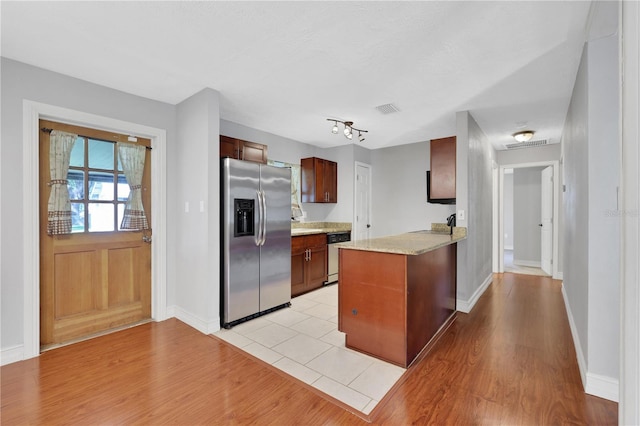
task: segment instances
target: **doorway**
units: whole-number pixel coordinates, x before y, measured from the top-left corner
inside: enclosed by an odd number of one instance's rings
[[[37,102],[25,100],[23,104],[23,148],[22,187],[25,194],[22,207],[24,213],[23,228],[24,290],[23,345],[19,359],[28,359],[40,355],[40,299],[39,278],[40,274],[39,259],[40,254],[39,231],[39,119],[46,119],[64,123],[78,124],[89,127],[149,138],[153,149],[151,155],[154,167],[151,172],[153,213],[151,226],[156,232],[151,250],[152,265],[151,274],[151,317],[155,322],[167,319],[168,315],[166,303],[167,295],[166,253],[167,249],[166,226],[166,195],[167,191],[166,170],[166,130]]]
[[[498,188],[497,210],[498,214],[496,237],[494,241],[494,255],[498,261],[494,266],[497,272],[508,272],[557,277],[562,272],[558,272],[558,235],[559,193],[556,176],[558,176],[558,161],[507,165],[500,166],[497,182]]]
[[[362,240],[370,238],[371,218],[371,166],[365,163],[355,162],[354,197],[354,225],[352,240]]]

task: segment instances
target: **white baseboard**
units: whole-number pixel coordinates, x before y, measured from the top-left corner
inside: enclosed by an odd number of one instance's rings
[[[577,359],[581,378],[584,388],[586,385],[586,375],[587,371],[586,367],[586,363],[580,342],[579,336],[577,330],[573,317],[570,306],[568,302],[568,298],[565,289],[564,282],[561,287],[562,294],[569,323],[572,336]]]
[[[25,359],[24,354],[24,345],[18,345],[13,347],[0,350],[0,366],[2,366],[16,362],[21,361]]]
[[[562,288],[562,294],[569,322],[581,378],[585,393],[616,402],[618,402],[619,396],[619,381],[613,378],[588,372],[586,361],[582,349],[576,327],[570,307],[564,285],[563,283]]]
[[[587,380],[585,388],[585,393],[592,395],[612,401],[619,402],[619,380],[609,377],[587,372]]]
[[[563,280],[563,272],[561,271],[557,271],[556,274],[551,278],[558,280]]]
[[[479,299],[486,290],[491,283],[493,278],[493,273],[491,273],[484,281],[480,287],[476,290],[469,300],[465,300],[459,299],[456,300],[457,311],[465,313],[469,313],[473,308]]]
[[[204,334],[211,334],[215,332],[220,330],[220,322],[219,318],[209,321],[204,320],[186,311],[181,308],[176,306],[173,306],[167,309],[167,313],[183,322],[199,331]]]
[[[541,261],[523,260],[514,259],[513,262],[514,265],[540,268],[541,266]]]

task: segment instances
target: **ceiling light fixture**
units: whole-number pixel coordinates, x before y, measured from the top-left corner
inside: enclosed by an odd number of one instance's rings
[[[535,132],[533,131],[528,130],[524,131],[521,131],[513,134],[512,136],[514,137],[516,141],[521,142],[526,142],[530,140],[533,136]]]
[[[352,140],[354,132],[357,132],[359,141],[362,142],[365,140],[364,136],[361,134],[369,132],[367,130],[359,129],[353,127],[353,121],[345,121],[333,119],[328,119],[326,120],[334,122],[334,126],[332,128],[332,133],[337,134],[339,129],[338,127],[338,123],[342,123],[344,126],[343,134],[347,139]]]

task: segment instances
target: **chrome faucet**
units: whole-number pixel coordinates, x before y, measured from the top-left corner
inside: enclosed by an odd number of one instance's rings
[[[453,231],[453,229],[456,225],[456,213],[452,214],[447,218],[447,226],[451,227],[450,228],[450,235],[452,235]]]

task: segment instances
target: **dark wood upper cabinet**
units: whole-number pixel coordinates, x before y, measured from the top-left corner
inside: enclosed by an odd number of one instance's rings
[[[430,176],[429,201],[435,203],[441,203],[454,204],[456,196],[456,136],[445,138],[430,140]]]
[[[315,157],[301,159],[301,190],[302,202],[311,203],[337,203],[337,163],[335,162]]]
[[[223,158],[227,157],[266,164],[267,162],[267,146],[262,144],[247,141],[222,135],[220,135],[220,157]]]

